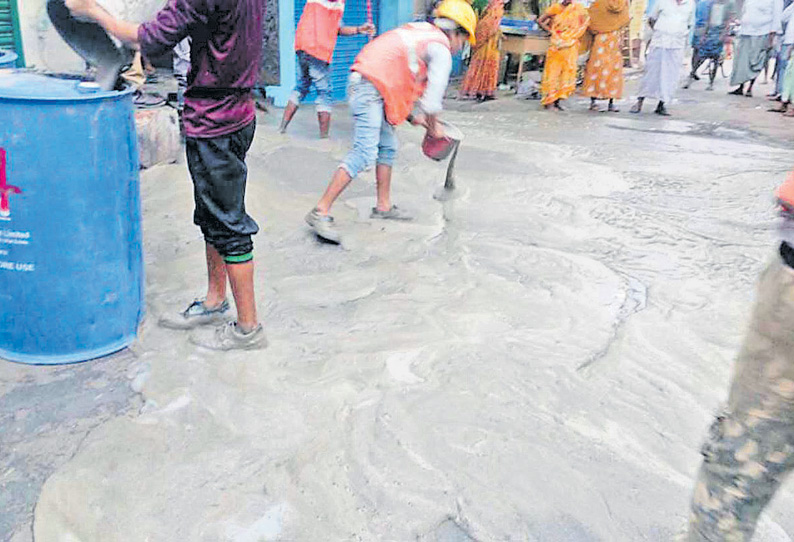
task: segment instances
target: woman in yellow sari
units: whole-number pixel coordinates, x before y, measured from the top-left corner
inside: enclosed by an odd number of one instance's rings
[[[476,27],[476,45],[473,50],[469,67],[461,87],[461,96],[469,98],[475,98],[481,101],[492,100],[497,86],[500,61],[499,41],[501,36],[500,24],[504,14],[504,5],[507,0],[490,0]]]
[[[550,44],[546,57],[543,76],[541,85],[542,105],[547,109],[555,108],[563,111],[560,101],[569,97],[575,92],[576,86],[577,62],[579,50],[578,42],[585,32],[589,23],[589,16],[587,10],[581,5],[570,0],[562,0],[562,2],[553,5],[542,15],[538,21],[539,26],[551,33]]]

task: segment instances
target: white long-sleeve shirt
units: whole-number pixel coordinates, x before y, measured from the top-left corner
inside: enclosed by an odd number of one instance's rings
[[[669,49],[677,49],[685,47],[689,32],[689,28],[694,24],[695,12],[695,0],[682,0],[679,4],[678,0],[657,0],[648,18],[655,21],[651,42],[651,47]]]
[[[782,34],[782,26],[783,0],[746,0],[743,7],[741,21],[740,35],[751,36],[760,36],[772,33]]]
[[[435,42],[431,42],[426,49],[424,60],[427,66],[427,85],[424,93],[417,103],[419,107],[423,112],[431,115],[440,113],[443,108],[443,101],[449,81],[452,67],[452,57],[449,49],[441,43]]]
[[[783,42],[784,45],[790,45],[794,44],[794,24],[792,24],[792,15],[794,15],[794,2],[785,9],[781,18],[782,23],[786,24],[786,28],[784,33]]]

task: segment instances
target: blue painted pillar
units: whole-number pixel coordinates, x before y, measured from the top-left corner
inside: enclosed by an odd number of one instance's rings
[[[383,32],[412,21],[414,17],[413,16],[414,5],[413,0],[381,0],[380,16],[381,26],[380,32]]]
[[[279,0],[279,40],[280,62],[280,85],[267,87],[267,95],[272,98],[276,107],[284,107],[296,83],[296,57],[294,49],[295,27],[295,0]],[[380,0],[380,22],[379,33],[382,33],[413,20],[413,0]]]

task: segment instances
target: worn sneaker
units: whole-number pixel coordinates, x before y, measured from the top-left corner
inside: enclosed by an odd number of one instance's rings
[[[374,207],[372,209],[370,218],[393,220],[399,220],[406,221],[413,220],[412,216],[403,210],[397,207],[397,205],[393,205],[388,211],[381,211]]]
[[[315,208],[305,216],[305,220],[315,233],[319,237],[327,241],[338,244],[341,242],[341,237],[334,225],[334,219],[329,215],[323,215]]]
[[[264,330],[261,324],[250,332],[244,333],[238,326],[236,322],[229,322],[212,330],[202,330],[194,332],[190,337],[190,342],[198,346],[217,351],[242,350],[252,350],[263,349],[267,347],[267,341]]]
[[[230,309],[228,301],[224,300],[217,308],[207,308],[204,304],[204,300],[197,299],[184,311],[177,313],[170,313],[162,315],[158,322],[160,326],[171,329],[188,330],[201,326],[218,324],[225,321],[223,314]]]

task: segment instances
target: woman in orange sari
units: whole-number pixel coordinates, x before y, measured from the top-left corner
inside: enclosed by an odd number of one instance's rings
[[[595,0],[589,9],[590,21],[586,38],[590,38],[590,54],[585,73],[585,77],[582,93],[591,98],[590,111],[599,111],[596,100],[608,100],[607,112],[618,112],[613,100],[622,98],[624,85],[623,64],[623,57],[620,44],[623,28],[630,23],[630,8],[628,0]]]
[[[481,101],[491,100],[495,98],[500,62],[499,40],[501,36],[500,24],[504,14],[504,5],[507,0],[490,0],[476,27],[476,45],[472,52],[470,64],[461,87],[461,96],[468,98],[475,98]]]
[[[547,109],[555,108],[563,111],[560,101],[569,97],[575,92],[576,86],[577,62],[579,50],[579,40],[585,32],[589,23],[589,16],[587,10],[581,5],[570,0],[562,0],[562,2],[553,5],[542,15],[538,21],[539,26],[551,33],[550,44],[546,57],[543,76],[541,85],[542,105]]]

